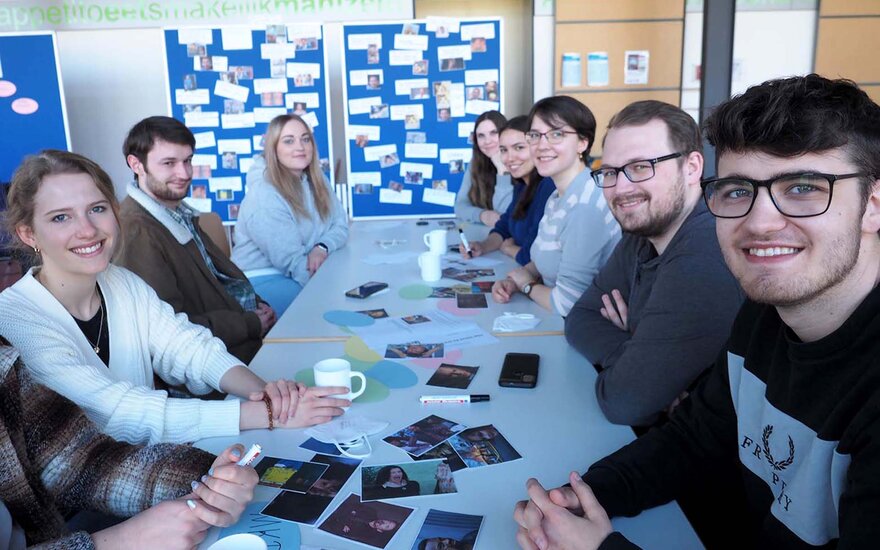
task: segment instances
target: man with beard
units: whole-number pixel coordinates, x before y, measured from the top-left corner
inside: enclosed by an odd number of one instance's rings
[[[592,466],[581,481],[576,471],[571,474],[572,487],[545,492],[534,479],[527,482],[531,502],[517,504],[518,540],[523,548],[631,548],[611,527],[607,517],[633,515],[676,498],[682,493],[725,474],[717,465],[735,458],[740,463],[735,476],[747,498],[739,508],[718,497],[706,500],[703,505],[725,521],[729,548],[877,548],[880,532],[880,352],[880,107],[851,81],[826,79],[815,74],[765,82],[718,106],[705,123],[709,140],[716,148],[718,177],[702,182],[704,198],[717,221],[717,235],[725,260],[749,297],[733,324],[731,336],[715,366],[667,423]]]
[[[157,116],[141,120],[130,131],[122,148],[127,162],[136,178],[128,187],[128,197],[122,202],[120,215],[124,246],[115,262],[139,274],[177,313],[185,313],[191,322],[205,326],[224,342],[231,353],[247,365],[261,346],[262,338],[276,321],[274,310],[255,294],[253,287],[238,267],[225,255],[202,229],[197,212],[182,202],[189,192],[192,179],[192,159],[195,142],[194,136],[186,126],[173,118]]]
[[[609,421],[632,426],[649,426],[666,417],[665,413],[713,362],[725,341],[742,299],[741,291],[723,261],[714,230],[715,222],[701,199],[700,179],[703,168],[702,143],[699,127],[689,115],[677,107],[657,101],[641,101],[629,105],[611,119],[603,144],[602,166],[592,172],[624,234],[608,261],[566,317],[565,330],[568,341],[594,364],[599,372],[596,389],[599,404]]]

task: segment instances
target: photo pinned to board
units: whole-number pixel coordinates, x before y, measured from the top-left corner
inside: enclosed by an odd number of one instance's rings
[[[444,459],[436,459],[416,462],[393,463],[381,465],[361,466],[361,501],[381,500],[395,498],[401,498],[458,493],[451,468]]]
[[[430,415],[384,438],[382,440],[415,456],[419,456],[466,429],[466,427],[453,421],[434,415]]]

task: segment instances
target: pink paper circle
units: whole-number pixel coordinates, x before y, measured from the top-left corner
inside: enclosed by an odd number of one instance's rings
[[[13,95],[17,90],[16,85],[10,81],[0,80],[0,97],[8,97]]]
[[[435,369],[443,363],[450,363],[454,364],[461,358],[462,354],[461,349],[456,349],[452,350],[446,350],[444,358],[423,358],[411,359],[411,362],[419,366],[427,368]]]
[[[437,303],[438,309],[459,316],[473,316],[479,314],[480,310],[476,308],[461,309],[457,307],[457,303],[455,299],[440,299]]]
[[[20,98],[13,101],[11,106],[13,111],[21,115],[29,115],[34,113],[39,109],[39,104],[34,100],[30,98]]]

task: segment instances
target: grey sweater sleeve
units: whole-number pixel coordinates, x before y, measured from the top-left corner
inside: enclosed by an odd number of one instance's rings
[[[329,218],[323,222],[324,226],[323,230],[317,238],[317,242],[322,242],[327,246],[330,252],[337,250],[343,247],[347,240],[349,232],[349,226],[346,212],[336,195],[332,184],[326,182],[329,188],[331,212]],[[314,216],[319,217],[316,212]]]
[[[461,186],[457,194],[454,206],[454,210],[456,217],[465,221],[476,223],[480,223],[480,213],[484,210],[472,204],[468,196],[472,183],[471,181],[470,170],[467,170],[464,174]]]

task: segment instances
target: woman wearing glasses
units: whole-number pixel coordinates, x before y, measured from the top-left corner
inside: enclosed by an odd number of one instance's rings
[[[513,187],[513,200],[485,240],[471,243],[471,255],[475,257],[500,249],[503,253],[513,258],[521,265],[530,263],[530,248],[537,234],[539,223],[543,215],[547,200],[556,188],[550,178],[542,178],[535,168],[525,134],[529,129],[527,116],[517,116],[508,121],[500,132],[499,147],[502,162],[511,176]],[[469,257],[463,245],[460,245],[460,251],[465,259]]]
[[[465,221],[482,223],[490,227],[495,225],[512,201],[513,190],[509,175],[505,174],[505,169],[502,163],[499,150],[499,132],[506,122],[505,118],[499,111],[487,111],[476,119],[475,124],[472,157],[469,169],[464,175],[461,186],[457,194],[454,208],[456,216]]]
[[[586,160],[595,136],[596,122],[592,112],[580,102],[567,96],[555,96],[536,102],[529,115],[530,130],[526,136],[539,175],[552,178],[556,189],[547,202],[531,252],[531,262],[510,272],[507,277],[493,284],[493,298],[503,304],[520,291],[546,309],[565,316],[607,260],[620,237],[620,229],[610,212],[601,190],[592,184]]]
[[[267,130],[263,156],[256,157],[247,175],[248,192],[241,204],[236,229],[232,259],[251,281],[257,293],[270,304],[280,317],[308,281],[332,252],[344,246],[348,236],[348,226],[346,213],[326,181],[320,168],[313,132],[298,115],[281,115],[272,120]]]

